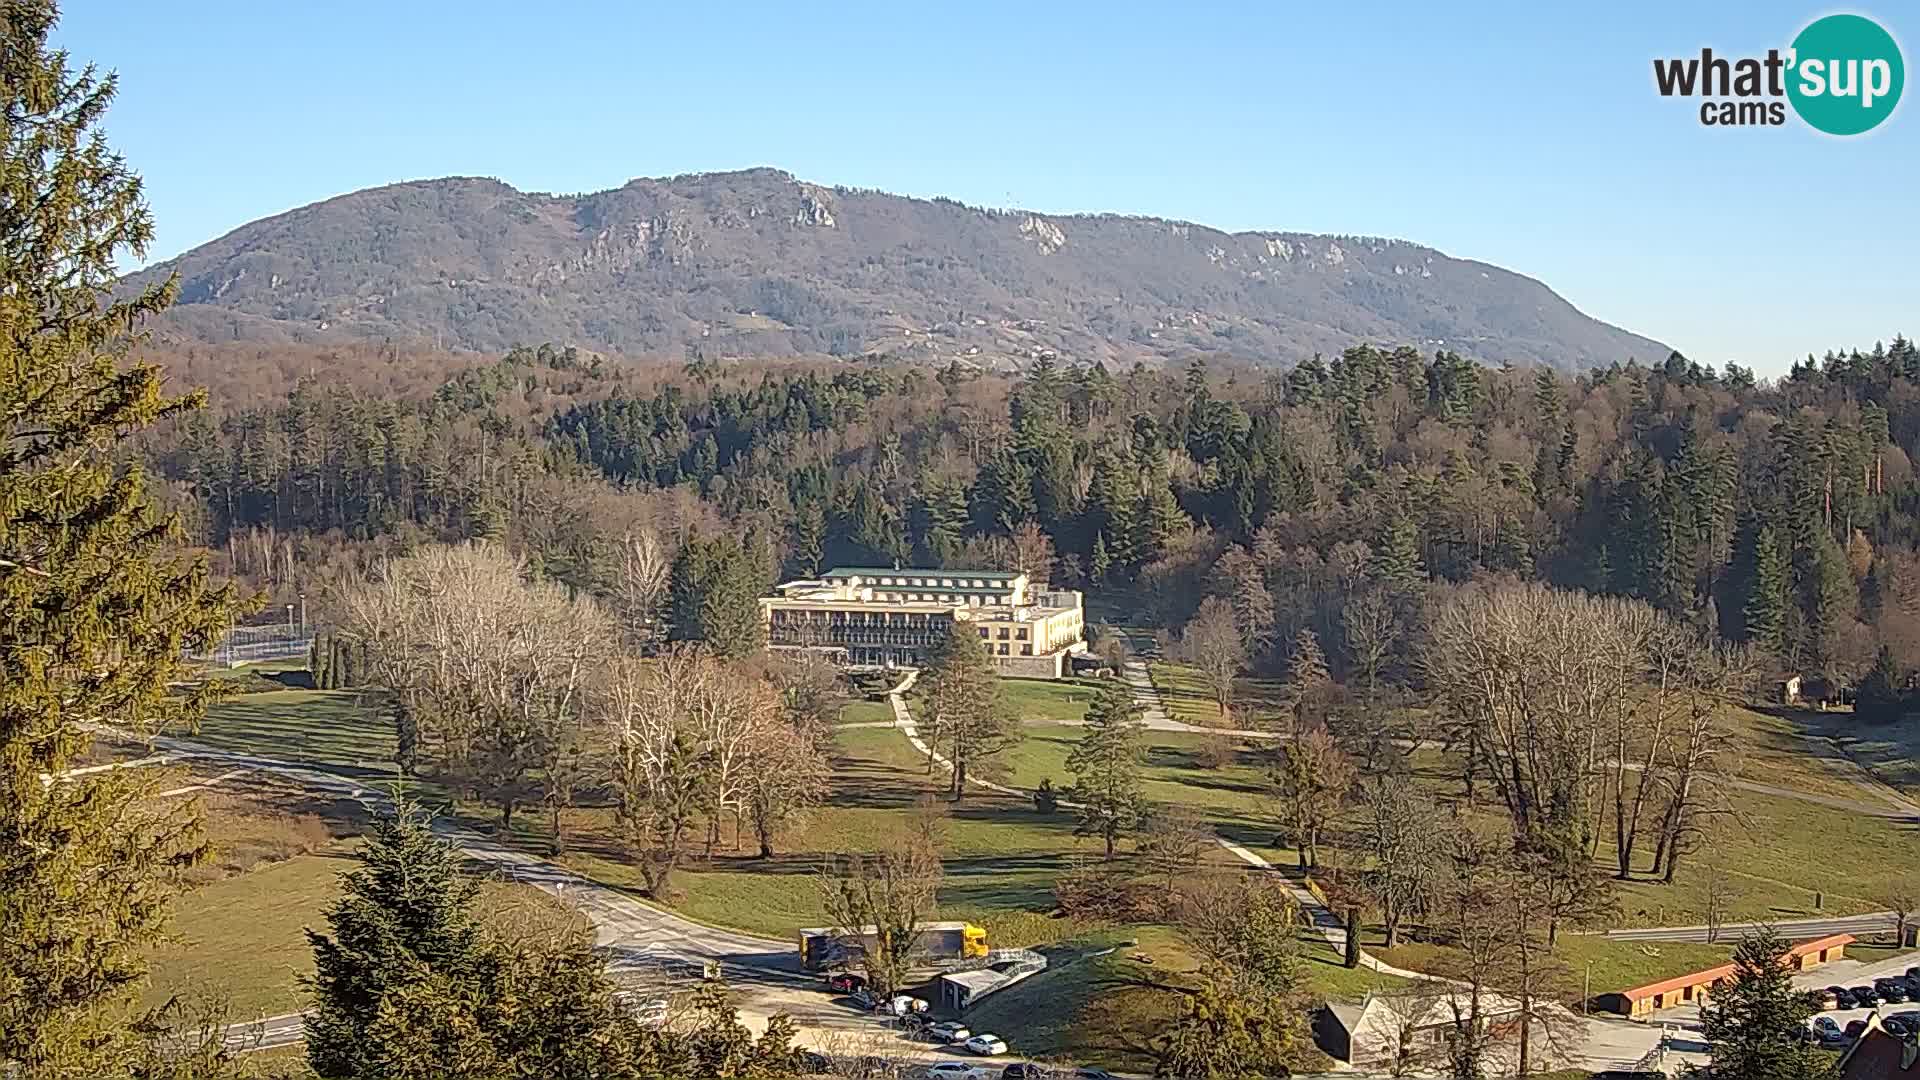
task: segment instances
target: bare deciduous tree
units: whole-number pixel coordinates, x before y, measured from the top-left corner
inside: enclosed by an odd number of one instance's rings
[[[1282,815],[1294,835],[1301,868],[1317,867],[1319,840],[1323,830],[1344,805],[1357,776],[1352,763],[1325,727],[1313,726],[1295,735],[1280,748],[1280,757],[1273,770],[1272,781],[1281,804]]]
[[[379,563],[368,580],[346,589],[342,605],[350,632],[366,643],[374,676],[409,702],[423,742],[431,747],[443,772],[499,805],[503,825],[510,825],[514,810],[527,801],[540,800],[552,806],[556,830],[589,749],[580,711],[591,662],[613,633],[610,621],[589,599],[572,597],[556,583],[529,581],[523,563],[496,545],[477,543],[426,549]]]
[[[668,599],[673,553],[653,529],[637,528],[623,535],[619,543],[617,575],[612,590],[613,603],[625,640],[632,645],[645,646],[657,641],[661,635],[661,621]]]
[[[836,931],[854,941],[865,941],[860,965],[878,997],[889,998],[907,982],[922,926],[932,914],[943,871],[936,851],[916,832],[896,838],[876,854],[829,857],[819,877],[819,889],[828,915]]]
[[[1403,632],[1401,613],[1393,597],[1385,589],[1370,589],[1351,597],[1341,611],[1342,626],[1349,652],[1364,681],[1369,702],[1374,699],[1380,670],[1392,653]]]
[[[1202,602],[1197,612],[1185,626],[1172,650],[1173,658],[1194,667],[1216,703],[1223,721],[1230,715],[1234,699],[1235,681],[1246,664],[1247,656],[1231,605],[1214,596]]]

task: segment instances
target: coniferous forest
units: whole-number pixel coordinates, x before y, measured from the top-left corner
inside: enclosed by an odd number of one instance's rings
[[[545,345],[494,358],[441,358],[412,364],[414,384],[396,393],[385,353],[330,354],[325,373],[225,394],[216,374],[212,407],[167,426],[142,448],[198,540],[268,591],[307,590],[382,553],[423,541],[495,537],[526,553],[539,574],[585,592],[613,589],[624,542],[639,532],[732,570],[675,577],[686,588],[727,588],[742,602],[776,579],[839,564],[1021,565],[1102,597],[1130,596],[1128,616],[1177,627],[1210,594],[1232,602],[1254,624],[1255,666],[1274,665],[1302,627],[1331,645],[1337,674],[1356,664],[1338,624],[1345,599],[1379,587],[1416,602],[1428,587],[1498,574],[1644,599],[1674,616],[1765,648],[1788,668],[1854,682],[1879,663],[1902,675],[1920,666],[1920,536],[1911,450],[1920,439],[1920,351],[1901,339],[1803,360],[1773,381],[1731,364],[1719,371],[1674,355],[1656,368],[1628,362],[1569,378],[1544,369],[1488,369],[1446,351],[1361,347],[1283,371],[1199,360],[1180,371],[1039,362],[1022,377],[875,364],[730,363],[632,364]]]

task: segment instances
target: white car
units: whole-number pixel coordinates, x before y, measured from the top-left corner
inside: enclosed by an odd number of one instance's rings
[[[927,1067],[925,1074],[928,1080],[987,1080],[987,1071],[980,1067],[962,1062],[940,1062]]]
[[[998,1036],[988,1033],[982,1033],[969,1037],[963,1044],[965,1049],[972,1053],[988,1056],[1007,1054],[1008,1044]]]
[[[968,1038],[971,1034],[970,1030],[963,1025],[953,1022],[942,1022],[930,1025],[925,1029],[925,1033],[928,1038],[945,1043],[957,1042]]]

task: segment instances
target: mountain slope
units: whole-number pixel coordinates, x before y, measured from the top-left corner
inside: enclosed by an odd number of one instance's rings
[[[912,359],[1009,365],[1043,353],[1110,362],[1211,352],[1284,363],[1365,340],[1448,348],[1488,362],[1541,362],[1567,370],[1635,358],[1646,364],[1666,358],[1666,346],[1585,316],[1537,280],[1405,242],[1285,233],[1226,233],[1196,225],[1142,217],[1041,215],[812,185],[770,169],[635,181],[615,190],[574,197],[523,193],[493,179],[449,178],[363,190],[258,221],[136,276],[178,272],[181,304],[167,318],[172,335],[207,341],[324,341],[343,337],[425,342],[485,350],[547,340],[630,354],[889,353]]]

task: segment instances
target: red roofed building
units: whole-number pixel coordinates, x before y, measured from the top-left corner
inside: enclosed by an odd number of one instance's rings
[[[1594,1003],[1598,1008],[1636,1019],[1647,1017],[1657,1010],[1706,1001],[1715,985],[1732,977],[1735,966],[1730,963],[1701,971],[1621,991],[1599,995]],[[1794,971],[1805,971],[1842,958],[1845,946],[1855,941],[1852,935],[1838,934],[1792,946],[1787,955],[1786,962]]]

